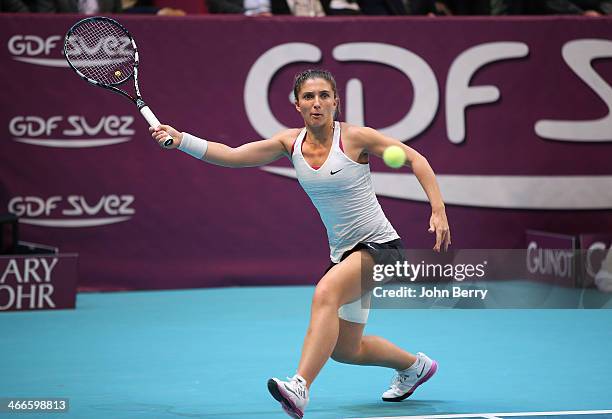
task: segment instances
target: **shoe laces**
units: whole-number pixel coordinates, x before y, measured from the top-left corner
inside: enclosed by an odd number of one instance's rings
[[[287,379],[292,388],[298,395],[304,399],[306,399],[307,389],[305,385],[295,376],[293,377],[287,377]]]
[[[408,380],[409,376],[409,375],[404,374],[397,372],[394,376],[390,385],[391,390],[392,389],[398,387],[403,384]]]

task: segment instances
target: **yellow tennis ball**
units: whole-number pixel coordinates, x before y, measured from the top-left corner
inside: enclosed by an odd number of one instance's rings
[[[116,70],[118,71],[114,71],[116,72],[114,73],[116,77],[120,77],[122,73],[121,72],[120,70]]]
[[[404,151],[401,147],[396,145],[393,145],[386,148],[383,153],[383,159],[386,165],[390,166],[389,167],[397,169],[403,166],[406,160],[406,155]]]

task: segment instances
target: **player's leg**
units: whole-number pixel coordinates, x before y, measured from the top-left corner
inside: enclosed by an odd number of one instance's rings
[[[310,324],[305,338],[298,370],[298,374],[306,380],[309,386],[315,378],[336,347],[339,335],[340,317],[349,322],[366,323],[369,310],[370,289],[373,285],[372,281],[363,281],[362,275],[367,271],[371,277],[375,257],[380,264],[380,260],[397,261],[404,260],[403,245],[398,239],[382,244],[364,243],[362,248],[351,253],[341,262],[333,267],[325,274],[316,287],[312,303]],[[380,337],[371,337],[366,340],[363,354],[365,363],[370,361],[369,365],[379,365],[399,369],[405,368],[415,362],[415,357]],[[364,301],[369,306],[363,310],[360,298],[365,291]],[[340,316],[337,315],[340,307]]]
[[[298,369],[298,374],[305,378],[310,385],[332,353],[336,345],[339,334],[339,324],[338,310],[342,305],[360,299],[362,291],[361,286],[362,263],[372,264],[371,256],[364,251],[355,251],[345,259],[327,272],[316,286],[312,301],[310,323],[305,337]]]
[[[396,369],[396,373],[388,390],[384,392],[382,398],[386,401],[400,401],[406,399],[421,385],[434,375],[437,369],[437,363],[422,353],[417,353],[416,356],[402,349],[385,339],[377,336],[363,336],[363,331],[368,318],[371,294],[369,293],[356,301],[344,305],[339,309],[340,327],[338,339],[332,355],[335,360],[350,364],[383,366]],[[401,243],[379,244],[371,244],[367,247],[378,263],[392,264],[405,259]]]
[[[333,351],[331,357],[338,362],[357,365],[378,366],[392,368],[398,370],[405,370],[415,363],[417,359],[416,356],[400,348],[384,338],[377,336],[363,336],[364,324],[339,319],[340,326],[338,339]]]
[[[338,339],[339,327],[338,308],[346,303],[358,299],[361,295],[361,275],[362,251],[358,251],[351,254],[327,272],[316,286],[312,301],[310,323],[305,337],[297,374],[288,381],[283,381],[273,378],[268,381],[268,388],[273,397],[280,402],[284,410],[291,416],[295,418],[301,418],[309,399],[308,389],[320,371],[331,355]],[[372,263],[370,255],[364,254],[367,263]]]
[[[363,331],[366,323],[359,323],[340,319],[340,328],[337,343],[331,357],[336,361],[349,364],[381,366],[397,369],[389,388],[381,395],[384,401],[401,401],[407,398],[421,385],[434,375],[437,369],[437,363],[422,353],[418,352],[416,356],[402,349],[385,339],[377,336],[363,336]],[[344,314],[351,315],[350,311],[345,310]],[[359,314],[355,314],[355,318],[358,318]]]

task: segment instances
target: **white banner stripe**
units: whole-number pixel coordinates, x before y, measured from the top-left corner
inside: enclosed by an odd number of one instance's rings
[[[65,59],[48,59],[38,58],[16,57],[14,55],[13,59],[19,61],[27,63],[34,64],[51,67],[70,67]]]
[[[515,209],[574,209],[578,210],[595,209],[612,209],[612,176],[504,176],[448,175],[436,175],[439,185],[446,202],[450,204],[481,207]],[[410,174],[374,173],[373,176],[376,193],[383,196],[426,202],[427,198],[415,176]]]
[[[399,416],[351,418],[346,419],[448,419],[471,418],[515,417],[530,416],[551,416],[574,415],[612,414],[612,410],[587,410],[585,411],[562,411],[540,412],[520,412],[498,413],[472,413],[442,415],[426,415],[404,416]]]
[[[132,137],[116,137],[114,138],[79,139],[44,139],[22,138],[12,138],[17,142],[34,145],[58,148],[87,148],[118,144],[132,140]]]
[[[18,57],[14,56],[13,59],[22,62],[38,65],[52,67],[69,67],[69,65],[65,59],[52,59],[38,58]],[[80,60],[70,60],[76,67],[89,67],[113,64],[121,64],[130,61],[133,57],[129,57],[112,59],[96,60],[90,60],[86,59]]]
[[[52,227],[79,228],[77,227],[89,227],[105,225],[117,223],[129,220],[132,216],[124,216],[122,217],[112,217],[89,219],[34,219],[20,218],[19,223],[39,226]]]

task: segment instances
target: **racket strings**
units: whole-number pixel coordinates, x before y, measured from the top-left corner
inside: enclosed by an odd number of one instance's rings
[[[130,39],[121,27],[104,20],[91,20],[75,28],[67,41],[66,57],[76,69],[85,76],[102,84],[110,85],[120,83],[128,79],[134,71],[135,55],[135,50]]]

